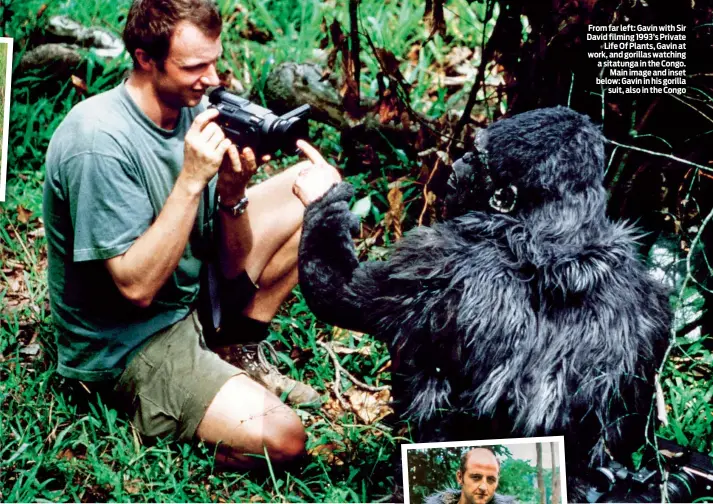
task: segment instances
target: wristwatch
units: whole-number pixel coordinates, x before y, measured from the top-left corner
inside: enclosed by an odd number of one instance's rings
[[[221,199],[219,194],[217,197],[217,204],[218,208],[223,210],[227,212],[234,217],[237,217],[243,214],[246,210],[249,201],[248,200],[247,196],[245,196],[241,199],[233,206],[227,205],[222,203]]]

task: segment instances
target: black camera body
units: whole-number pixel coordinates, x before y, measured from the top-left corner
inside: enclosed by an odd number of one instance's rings
[[[223,129],[226,136],[241,150],[246,147],[250,147],[255,154],[257,162],[261,164],[262,157],[266,155],[274,155],[278,150],[285,154],[296,154],[298,150],[296,146],[297,139],[308,139],[308,126],[307,119],[310,109],[310,105],[303,105],[279,117],[270,110],[229,92],[222,87],[218,87],[209,94],[209,101],[220,113],[215,122]]]
[[[615,461],[596,469],[590,477],[592,484],[587,493],[587,502],[661,502],[662,490],[662,480],[657,459],[653,457],[637,471],[633,471]],[[684,448],[670,441],[659,438],[657,441],[664,468],[669,472],[666,484],[667,502],[692,502],[697,499],[704,499],[708,503],[713,497],[713,462],[710,457]]]

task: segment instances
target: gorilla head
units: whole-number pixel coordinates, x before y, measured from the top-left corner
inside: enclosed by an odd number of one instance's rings
[[[509,213],[527,212],[547,201],[561,200],[566,195],[585,192],[600,193],[603,174],[604,155],[603,136],[587,117],[564,107],[556,107],[531,111],[498,121],[478,133],[473,150],[455,162],[448,183],[449,191],[445,200],[447,215],[451,217],[474,211]],[[605,197],[603,193],[592,196]]]

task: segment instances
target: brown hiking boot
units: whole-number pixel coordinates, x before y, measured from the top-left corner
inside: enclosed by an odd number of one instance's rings
[[[283,375],[268,359],[267,353],[274,362],[278,361],[277,353],[272,344],[264,340],[258,343],[248,344],[239,344],[215,348],[213,350],[224,360],[242,369],[254,380],[261,384],[269,391],[280,397],[287,391],[286,401],[293,405],[297,405],[316,402],[320,400],[320,394],[311,386]]]

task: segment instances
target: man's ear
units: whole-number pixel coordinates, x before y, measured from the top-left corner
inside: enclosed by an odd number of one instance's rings
[[[456,474],[456,478],[459,485],[461,485],[463,484],[463,480],[461,471],[459,470],[457,470]]]
[[[137,48],[134,54],[139,66],[140,66],[141,70],[149,72],[153,70],[156,64],[153,58],[149,56],[147,52],[143,49]]]

